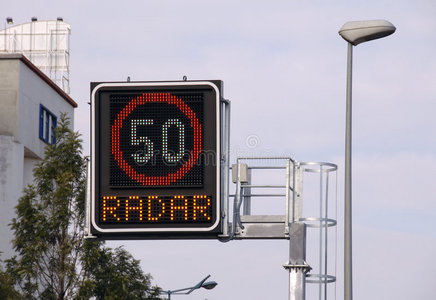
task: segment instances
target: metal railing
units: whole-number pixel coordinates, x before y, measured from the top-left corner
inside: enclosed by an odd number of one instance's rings
[[[337,182],[336,172],[337,166],[331,163],[319,162],[298,162],[289,157],[242,157],[237,159],[237,163],[231,167],[232,173],[232,180],[236,186],[235,194],[228,195],[228,199],[233,198],[233,218],[228,224],[228,234],[222,237],[222,241],[228,241],[232,239],[290,239],[294,243],[305,243],[297,251],[302,251],[302,255],[298,260],[299,264],[292,260],[295,245],[291,245],[289,262],[285,267],[290,271],[290,285],[300,284],[305,286],[305,282],[317,284],[316,293],[318,299],[327,299],[329,294],[336,297],[336,289],[329,293],[326,285],[336,282],[336,191],[336,186],[329,188],[332,184]],[[279,214],[253,214],[253,203],[254,199],[265,199],[268,207],[272,203],[277,204],[276,199],[284,199],[285,211]],[[293,236],[296,226],[302,224],[308,228],[307,233],[309,244],[308,259],[310,266],[306,263],[306,228],[300,239]],[[304,279],[298,279],[296,270],[303,270]],[[261,175],[264,171],[275,172],[275,175]],[[333,239],[329,238],[329,232],[333,229],[335,234]],[[333,259],[328,255],[333,252]],[[305,293],[304,287],[300,293]],[[310,299],[316,298],[313,294]],[[311,269],[313,273],[308,274]]]

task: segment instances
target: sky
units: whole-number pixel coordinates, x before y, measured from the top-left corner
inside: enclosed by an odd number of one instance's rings
[[[89,116],[90,82],[123,81],[129,76],[134,81],[181,80],[185,75],[190,80],[219,79],[224,81],[224,98],[231,100],[231,150],[233,163],[237,156],[272,155],[290,156],[298,161],[323,161],[338,164],[336,191],[337,235],[333,234],[338,249],[329,254],[329,260],[336,261],[335,275],[338,283],[329,285],[329,294],[343,299],[343,215],[346,58],[348,45],[337,33],[345,22],[355,20],[387,19],[398,28],[391,36],[354,47],[353,82],[353,274],[355,299],[431,299],[436,293],[436,282],[433,271],[436,267],[436,183],[436,118],[436,58],[436,1],[413,1],[226,1],[130,1],[0,0],[0,18],[13,17],[15,24],[28,22],[35,15],[40,21],[61,17],[71,25],[70,82],[71,96],[79,105],[75,113],[75,128],[83,135],[85,154],[89,154],[90,123]],[[288,299],[288,274],[282,266],[287,261],[289,242],[285,240],[247,240],[224,243],[215,240],[179,241],[145,241],[112,241],[107,243],[112,247],[123,245],[141,262],[142,269],[153,276],[153,283],[165,289],[175,289],[192,286],[209,274],[219,285],[213,290],[198,290],[187,296],[174,296],[174,299]],[[308,285],[308,293],[316,293],[316,286]],[[308,258],[308,264],[316,265],[316,259]],[[308,243],[308,253],[317,245]]]

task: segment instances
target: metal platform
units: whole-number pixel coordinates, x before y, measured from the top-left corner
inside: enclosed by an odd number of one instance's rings
[[[223,213],[226,226],[225,234],[220,237],[224,243],[231,240],[256,239],[286,239],[290,240],[289,259],[284,266],[289,272],[290,291],[288,299],[306,299],[306,282],[317,284],[314,294],[309,299],[327,299],[329,294],[336,294],[328,292],[328,284],[336,281],[335,271],[336,267],[336,237],[328,239],[330,230],[336,235],[336,186],[329,187],[336,183],[336,165],[323,162],[298,162],[289,157],[244,157],[237,159],[237,163],[232,166],[232,180],[235,186],[235,194],[224,194],[224,201],[233,199],[233,203],[223,203],[227,210]],[[255,206],[254,201],[264,203],[260,211],[266,210],[281,203],[281,214],[253,214]],[[328,253],[334,251],[334,259],[329,259]],[[310,248],[306,252],[306,246],[308,238],[310,242]],[[307,252],[310,257],[306,262]],[[330,197],[334,200],[329,202]]]

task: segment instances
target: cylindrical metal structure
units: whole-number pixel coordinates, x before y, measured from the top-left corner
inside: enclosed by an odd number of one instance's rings
[[[306,294],[306,274],[312,269],[306,262],[306,224],[302,223],[292,223],[290,225],[289,240],[290,244],[289,253],[289,262],[283,267],[289,271],[289,300],[305,300]]]
[[[310,264],[312,268],[311,273],[306,275],[306,282],[313,284],[306,292],[308,298],[321,300],[336,299],[336,257],[336,243],[337,239],[336,232],[336,205],[337,165],[324,162],[302,162],[299,163],[304,175],[304,187],[301,191],[302,196],[305,207],[303,211],[303,216],[298,220],[305,223],[308,229],[307,236],[309,244],[307,260]],[[328,287],[330,283],[334,284]]]
[[[299,269],[293,268],[289,270],[289,290],[290,288],[289,296],[289,300],[305,300],[306,272],[304,269]]]

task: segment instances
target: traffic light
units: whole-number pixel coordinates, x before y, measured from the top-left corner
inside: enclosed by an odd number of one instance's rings
[[[102,238],[212,238],[221,233],[221,195],[220,133],[221,81],[183,81],[179,82],[157,82],[91,83],[92,127],[90,214],[92,234]]]

